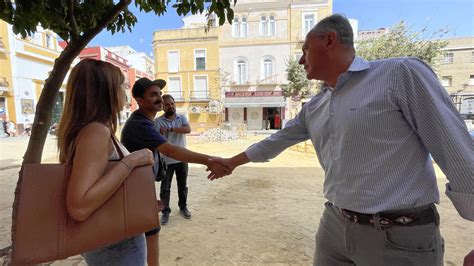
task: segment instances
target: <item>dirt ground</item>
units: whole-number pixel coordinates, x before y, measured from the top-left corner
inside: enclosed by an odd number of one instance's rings
[[[188,181],[189,190],[188,205],[193,216],[189,221],[179,215],[177,206],[176,183],[173,181],[171,204],[172,211],[168,225],[162,227],[160,235],[160,255],[161,265],[311,265],[314,251],[314,239],[325,200],[322,195],[323,173],[314,155],[287,150],[271,162],[262,164],[251,164],[235,170],[233,175],[211,182],[206,179],[207,174],[204,168],[198,165],[191,165]],[[444,194],[444,187],[446,180],[439,170],[438,183],[441,193],[441,202],[438,208],[441,215],[441,230],[445,240],[445,265],[462,265],[463,256],[474,247],[474,223],[462,219]],[[11,206],[18,168],[0,171],[0,249],[10,244]],[[192,150],[220,156],[231,156],[243,150],[262,136],[249,136],[247,140],[216,143],[198,143],[191,138],[188,142],[188,147]],[[51,265],[85,265],[79,256],[55,262]],[[54,154],[44,158],[54,158]],[[159,194],[159,182],[156,187]]]

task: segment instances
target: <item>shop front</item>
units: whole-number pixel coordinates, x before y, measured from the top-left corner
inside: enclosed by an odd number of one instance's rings
[[[247,130],[255,130],[280,129],[285,115],[285,100],[282,95],[281,91],[241,91],[237,92],[226,92],[224,101],[225,113],[225,122],[232,124],[246,124]]]

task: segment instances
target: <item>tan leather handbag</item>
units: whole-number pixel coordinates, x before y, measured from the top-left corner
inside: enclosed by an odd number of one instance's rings
[[[12,264],[34,264],[62,259],[88,251],[112,244],[150,230],[159,226],[158,212],[152,167],[146,166],[134,168],[117,191],[98,209],[85,221],[79,222],[70,217],[66,209],[66,189],[71,168],[71,164],[24,164],[20,172],[19,184],[15,193],[16,201],[13,212],[12,235]],[[107,169],[114,167],[119,161],[109,161]]]

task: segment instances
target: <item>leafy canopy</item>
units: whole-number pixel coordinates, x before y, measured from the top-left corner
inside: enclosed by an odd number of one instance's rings
[[[43,28],[48,29],[56,33],[64,40],[69,41],[78,38],[97,26],[104,17],[121,3],[125,8],[121,9],[118,15],[112,21],[108,21],[106,28],[113,34],[119,31],[123,32],[127,29],[130,31],[137,21],[136,16],[127,9],[132,0],[123,0],[119,1],[107,0],[17,0],[5,0],[0,2],[0,19],[1,19],[13,25],[13,30],[16,34],[20,34],[24,37],[35,32],[39,22]],[[202,13],[207,9],[208,15],[214,13],[219,19],[219,24],[223,25],[227,19],[230,24],[234,15],[232,7],[236,2],[236,0],[184,0],[178,3],[175,3],[171,6],[176,9],[179,15]],[[141,11],[152,12],[159,16],[167,12],[167,8],[170,4],[172,0],[137,0],[133,2]]]
[[[298,98],[298,97],[303,98],[307,97],[313,93],[317,88],[315,88],[316,83],[311,81],[307,79],[305,70],[304,70],[303,66],[299,64],[297,60],[290,57],[287,62],[287,79],[290,83],[281,85],[282,93],[285,98],[289,97]]]
[[[358,41],[356,49],[358,55],[368,60],[380,59],[394,57],[417,57],[433,67],[435,67],[435,58],[441,53],[441,49],[445,47],[448,43],[439,39],[449,31],[446,29],[440,29],[434,32],[427,38],[423,38],[428,32],[427,26],[423,27],[420,31],[414,31],[411,27],[407,27],[403,20],[390,29],[388,33],[377,37]],[[437,40],[434,39],[436,36]]]

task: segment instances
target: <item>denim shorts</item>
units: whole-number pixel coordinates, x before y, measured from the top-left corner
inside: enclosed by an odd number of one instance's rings
[[[147,255],[146,242],[144,234],[141,234],[136,236],[108,246],[82,254],[87,264],[92,266],[99,265],[135,266],[142,266],[146,265],[146,257]]]

